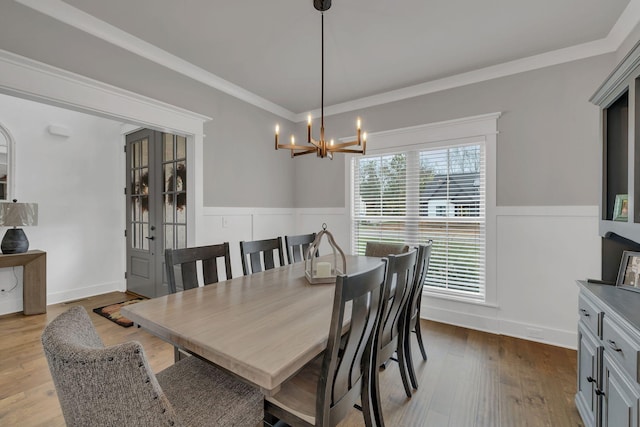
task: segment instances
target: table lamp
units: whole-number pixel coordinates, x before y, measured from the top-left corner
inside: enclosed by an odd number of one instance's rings
[[[5,226],[14,227],[7,230],[0,245],[3,254],[10,254],[23,253],[28,250],[29,244],[27,237],[23,230],[16,227],[25,226],[33,226],[37,225],[38,217],[38,207],[37,203],[18,203],[15,198],[12,203],[10,202],[0,203],[0,226]]]

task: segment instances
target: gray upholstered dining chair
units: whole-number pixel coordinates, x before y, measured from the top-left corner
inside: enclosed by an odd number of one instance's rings
[[[421,333],[420,322],[420,311],[422,291],[429,265],[432,247],[432,240],[426,244],[419,245],[414,278],[406,305],[406,312],[403,324],[400,331],[401,335],[400,338],[404,343],[404,347],[405,359],[411,383],[414,389],[418,389],[418,384],[412,357],[411,348],[411,333],[415,333],[422,357],[426,361],[427,357]]]
[[[405,253],[409,251],[409,246],[401,243],[391,243],[375,242],[367,241],[365,251],[365,256],[380,257],[384,257],[391,254],[398,254]]]
[[[326,351],[283,384],[280,391],[271,397],[265,397],[265,425],[272,421],[271,416],[293,426],[336,426],[350,411],[361,400],[366,427],[373,425],[370,391],[371,363],[375,331],[381,315],[381,298],[385,284],[386,259],[371,270],[349,275],[339,275],[336,282],[332,314]],[[351,313],[349,331],[341,341],[345,316],[345,306],[351,303]]]
[[[306,259],[306,253],[310,244],[313,243],[316,237],[316,233],[312,233],[310,234],[290,236],[288,235],[284,236],[285,248],[287,253],[288,263],[291,264],[303,261]]]
[[[409,252],[396,255],[388,255],[388,264],[382,303],[382,316],[376,332],[376,344],[374,350],[374,367],[382,366],[395,354],[397,355],[400,374],[406,395],[410,398],[412,394],[407,373],[407,368],[404,349],[404,342],[401,338],[400,330],[405,324],[406,306],[414,279],[417,256],[417,249]],[[381,401],[379,387],[379,369],[373,369],[371,378],[372,396],[372,407],[377,426],[384,427]]]
[[[201,263],[203,279],[203,285],[215,283],[219,282],[217,263],[218,257],[224,260],[226,280],[231,279],[232,277],[230,253],[228,242],[213,245],[175,249],[165,249],[165,263],[169,288],[169,293],[177,293],[176,269],[180,266],[182,285],[182,290],[192,289],[198,287],[197,262]]]
[[[84,308],[76,305],[54,319],[43,331],[42,342],[65,421],[70,426],[106,425],[115,426],[229,426],[262,426],[263,412],[263,397],[259,390],[239,381],[211,365],[195,357],[189,357],[154,375],[148,363],[140,343],[132,341],[108,347],[104,346]]]
[[[264,263],[264,270],[274,269],[275,265],[274,251],[277,251],[279,263],[278,267],[285,265],[281,240],[278,236],[277,238],[254,241],[240,241],[240,249],[243,272],[245,276],[263,271],[263,265]],[[248,257],[250,263],[246,262]]]

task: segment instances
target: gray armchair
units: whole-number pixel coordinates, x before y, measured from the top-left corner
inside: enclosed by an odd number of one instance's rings
[[[213,366],[195,357],[188,357],[155,375],[150,368],[140,342],[131,342],[105,347],[97,333],[85,309],[78,306],[70,309],[57,317],[43,331],[42,342],[65,420],[69,426],[94,425],[117,426],[174,426],[216,426],[220,425],[253,426],[263,425],[263,397],[260,391],[232,377]]]

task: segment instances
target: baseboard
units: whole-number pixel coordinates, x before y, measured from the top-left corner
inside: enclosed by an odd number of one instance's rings
[[[47,293],[47,305],[55,304],[103,294],[116,291],[123,292],[127,289],[124,281],[115,281],[113,282],[72,289],[59,292]]]
[[[576,350],[577,346],[577,331],[564,331],[550,328],[538,325],[528,324],[500,319],[490,316],[476,314],[464,313],[459,311],[440,309],[432,307],[423,308],[421,315],[425,319],[489,333],[499,335],[504,335],[512,337]]]

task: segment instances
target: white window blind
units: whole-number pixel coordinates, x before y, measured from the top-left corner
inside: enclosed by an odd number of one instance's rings
[[[415,245],[432,240],[433,246],[429,268],[424,286],[431,291],[465,296],[485,300],[485,212],[485,186],[486,178],[484,141],[471,144],[446,146],[352,158],[353,196],[352,228],[353,244],[356,253],[363,254],[367,241],[394,242]]]

